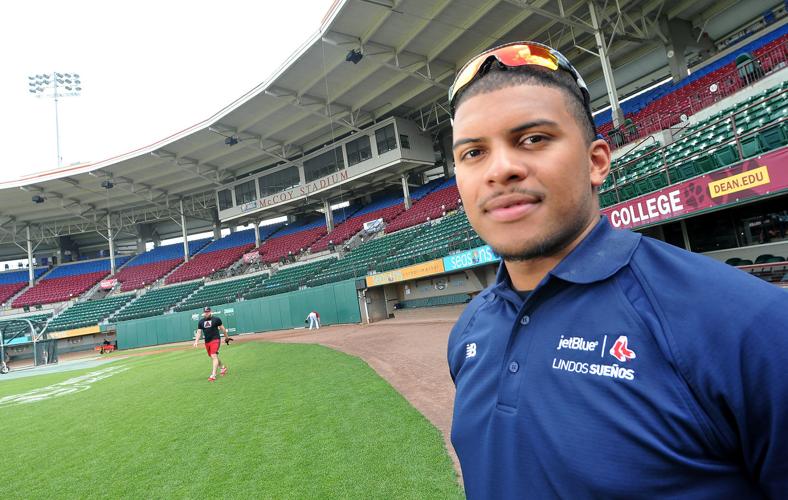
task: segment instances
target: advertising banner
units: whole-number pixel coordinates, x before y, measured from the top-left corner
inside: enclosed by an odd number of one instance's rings
[[[779,192],[788,189],[788,150],[783,149],[754,158],[728,168],[710,173],[667,187],[655,192],[605,208],[602,212],[615,228],[635,228],[669,220],[674,218],[712,208],[720,207]]]
[[[382,218],[380,218],[370,221],[364,222],[363,226],[364,230],[369,233],[373,233],[378,231],[383,228],[384,222]]]
[[[495,254],[489,245],[480,247],[476,248],[456,254],[448,256],[443,259],[445,272],[469,268],[493,262],[500,262],[499,256]]]
[[[366,282],[368,287],[377,286],[419,278],[444,272],[443,261],[441,258],[427,262],[417,264],[403,268],[371,275],[366,277]]]
[[[101,281],[100,284],[100,288],[104,290],[109,290],[113,288],[117,283],[117,279],[111,278],[113,279],[106,279]]]
[[[252,252],[250,252],[243,255],[243,261],[245,264],[249,264],[253,263],[260,262],[260,254],[256,251]]]

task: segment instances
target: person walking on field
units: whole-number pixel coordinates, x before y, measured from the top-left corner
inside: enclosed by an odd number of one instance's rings
[[[309,314],[307,318],[309,322],[309,330],[312,330],[314,326],[318,331],[320,328],[320,319],[319,315],[316,311],[312,310]]]
[[[228,345],[232,340],[229,335],[220,318],[213,316],[210,307],[204,307],[203,317],[199,320],[197,329],[195,334],[194,347],[197,347],[201,332],[203,333],[205,349],[212,360],[212,372],[208,379],[211,383],[216,380],[216,375],[217,369],[221,366],[220,374],[224,377],[227,373],[227,367],[221,361],[218,355],[220,344],[220,330],[225,336],[225,341]]]

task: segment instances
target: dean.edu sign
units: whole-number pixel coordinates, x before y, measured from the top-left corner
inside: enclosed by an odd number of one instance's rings
[[[725,169],[713,172],[667,187],[655,192],[605,208],[602,212],[615,228],[634,228],[650,225],[697,212],[741,202],[788,189],[788,150],[784,149],[755,158]]]

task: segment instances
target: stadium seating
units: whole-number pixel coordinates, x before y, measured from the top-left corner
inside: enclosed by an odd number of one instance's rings
[[[767,34],[714,62],[693,72],[690,76],[677,83],[669,82],[622,103],[622,110],[631,125],[624,127],[624,137],[617,143],[620,145],[670,127],[681,121],[681,115],[691,115],[738,91],[752,83],[756,79],[788,61],[788,24]],[[613,129],[610,110],[595,115],[598,132],[607,138]],[[755,61],[753,65],[758,68],[755,75],[746,74],[746,69],[737,68],[736,59],[743,54],[752,54]],[[712,84],[716,84],[718,89],[714,92],[708,91]]]
[[[236,279],[221,281],[222,282],[208,284],[198,290],[184,302],[178,305],[174,310],[181,311],[234,302],[239,296],[243,296],[250,289],[261,283],[268,278],[268,273],[260,273],[252,276]]]
[[[240,259],[243,255],[254,248],[255,242],[254,229],[238,231],[209,244],[198,254],[188,262],[184,264],[166,278],[165,282],[169,284],[191,280],[207,276],[219,270],[224,269]],[[261,241],[269,237],[281,228],[281,225],[272,225],[259,228]]]
[[[359,278],[375,272],[382,272],[442,257],[448,255],[453,251],[478,247],[484,244],[471,227],[464,212],[458,212],[446,216],[430,224],[404,229],[372,240],[361,245],[317,274],[307,282],[307,286],[317,286],[355,277]]]
[[[179,243],[157,247],[139,255],[130,261],[115,277],[121,284],[121,291],[136,290],[154,282],[164,276],[178,265],[183,262],[183,243]],[[193,256],[209,243],[211,239],[189,241],[189,254]]]
[[[259,250],[262,262],[273,263],[290,256],[296,256],[303,250],[309,249],[316,241],[326,234],[327,230],[323,216],[314,219],[286,226],[262,244]],[[339,225],[355,214],[361,207],[355,206],[348,207],[334,210],[333,216],[335,225]]]
[[[27,269],[24,270],[12,271],[0,273],[0,303],[4,305],[8,300],[28,285],[29,273]],[[48,270],[45,268],[36,268],[34,271],[34,276],[36,280]]]
[[[309,223],[294,225],[286,227],[278,232],[275,236],[263,242],[258,250],[262,261],[268,263],[273,263],[290,254],[297,255],[301,249],[306,249],[319,238],[326,233],[326,228],[324,220],[319,219]]]
[[[653,144],[639,151],[625,156],[612,163],[611,172],[600,190],[600,204],[604,207],[658,190],[670,184],[682,181],[738,162],[788,144],[788,84],[784,82],[738,103],[686,128],[674,143],[663,147]],[[736,137],[741,141],[741,156],[735,141]]]
[[[245,297],[249,299],[278,294],[296,290],[307,284],[308,280],[336,261],[333,259],[325,259],[296,265],[284,268],[275,273],[270,279],[261,282],[252,288],[250,288]]]
[[[365,222],[381,219],[388,222],[398,215],[404,210],[404,206],[402,197],[392,197],[390,196],[372,203],[364,207],[342,223],[336,224],[334,230],[324,235],[311,245],[312,252],[319,252],[327,249],[331,241],[335,245],[340,245],[363,229]]]
[[[419,227],[400,231],[396,233],[376,238],[360,245],[341,259],[332,263],[328,267],[317,273],[306,283],[311,287],[355,277],[363,277],[375,270],[375,264],[388,258],[395,254],[400,248],[409,244],[420,234]]]
[[[471,249],[484,245],[484,243],[470,225],[465,212],[457,212],[444,217],[433,224],[420,226],[418,235],[408,245],[400,247],[394,254],[376,264],[375,271],[382,272],[446,256],[455,251]]]
[[[97,260],[59,265],[33,287],[27,290],[13,301],[13,307],[17,308],[39,304],[54,303],[69,300],[78,296],[91,288],[110,273],[110,259]],[[116,266],[120,267],[129,260],[129,256],[116,257]]]
[[[441,188],[441,186],[445,183],[446,179],[442,177],[434,179],[425,184],[414,189],[410,190],[410,194],[412,202],[415,202],[426,196],[436,190]]]
[[[444,213],[456,209],[460,198],[458,190],[456,186],[456,180],[454,177],[444,181],[433,191],[414,203],[410,209],[405,211],[395,218],[387,225],[386,232],[394,232],[400,229],[422,223],[442,217]]]
[[[125,308],[112,317],[113,321],[122,321],[139,318],[160,315],[166,312],[172,307],[193,292],[204,283],[201,281],[191,281],[193,282],[153,289],[142,295],[132,302]]]
[[[117,295],[102,299],[79,302],[66,309],[48,323],[48,331],[52,332],[79,328],[98,324],[135,297],[134,294],[125,294],[121,295]]]

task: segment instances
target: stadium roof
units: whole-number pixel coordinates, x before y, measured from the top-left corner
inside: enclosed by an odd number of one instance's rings
[[[593,98],[607,103],[599,58],[590,53],[597,46],[590,25],[587,0],[336,0],[327,13],[319,31],[306,42],[270,78],[206,120],[158,142],[100,162],[45,171],[0,183],[0,255],[20,252],[10,242],[19,241],[25,225],[32,225],[37,239],[82,234],[79,240],[101,242],[95,231],[106,227],[107,210],[126,228],[142,222],[168,221],[171,230],[178,217],[180,199],[193,228],[209,228],[215,188],[246,174],[277,164],[296,161],[300,156],[388,116],[410,117],[428,131],[446,127],[445,94],[456,69],[475,53],[499,43],[520,39],[535,39],[558,47],[580,68],[591,88]],[[599,8],[618,88],[650,83],[669,74],[657,18],[683,18],[717,39],[772,6],[776,1],[694,0],[617,0]],[[357,64],[345,61],[349,51],[359,48],[364,56]],[[109,179],[115,187],[107,191],[101,184]],[[33,196],[44,198],[44,203],[33,203]]]

